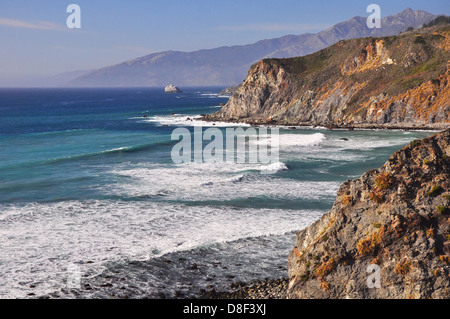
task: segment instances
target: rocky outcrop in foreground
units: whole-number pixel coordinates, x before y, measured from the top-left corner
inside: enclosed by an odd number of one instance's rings
[[[387,128],[422,128],[445,129],[450,127],[450,25],[410,31],[393,37],[354,39],[340,42],[328,48],[313,54],[302,57],[287,59],[265,59],[252,66],[244,82],[220,111],[204,118],[209,121],[227,121],[254,124],[303,125],[316,125],[334,127]]]
[[[368,172],[358,179],[345,182],[338,192],[337,199],[331,211],[310,227],[298,232],[294,248],[289,257],[288,265],[289,271],[288,298],[444,298],[450,298],[450,207],[450,129],[432,137],[419,141],[415,141],[391,156],[383,167]]]

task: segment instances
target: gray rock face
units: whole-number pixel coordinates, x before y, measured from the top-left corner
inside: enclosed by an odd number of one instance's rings
[[[287,59],[264,59],[252,66],[245,81],[241,84],[229,101],[220,111],[204,118],[210,120],[245,122],[250,124],[317,125],[330,127],[393,128],[420,128],[443,129],[450,127],[450,88],[449,84],[450,74],[450,51],[446,49],[450,44],[449,26],[441,26],[436,28],[417,30],[393,37],[353,39],[344,41],[310,55]]]
[[[373,298],[403,299],[410,298],[450,298],[450,169],[450,129],[430,138],[412,143],[390,157],[386,164],[378,170],[369,171],[358,179],[345,182],[341,187],[332,210],[311,226],[298,232],[294,248],[289,257],[288,265],[289,273],[288,298],[356,298],[360,299]]]
[[[220,86],[235,85],[241,83],[251,65],[263,58],[283,58],[301,56],[315,52],[345,39],[373,36],[379,36],[396,35],[410,27],[418,27],[432,20],[435,16],[424,11],[408,9],[395,15],[382,18],[382,29],[368,29],[366,22],[367,18],[361,17],[356,17],[315,34],[290,35],[279,38],[264,40],[248,45],[224,47],[213,49],[188,52],[169,51],[156,53],[97,70],[73,80],[69,84],[75,86],[110,86],[115,87],[138,86],[163,86],[169,83],[177,83],[182,86]]]
[[[233,87],[228,87],[222,90],[219,94],[220,95],[231,96],[235,94],[239,87],[240,86],[231,86]]]

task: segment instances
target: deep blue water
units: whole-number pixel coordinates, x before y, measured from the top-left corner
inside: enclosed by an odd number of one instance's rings
[[[65,286],[70,265],[78,265],[83,273],[98,273],[119,264],[128,275],[126,285],[138,285],[145,291],[152,291],[164,281],[164,292],[170,296],[175,289],[180,289],[180,268],[157,264],[158,258],[180,254],[193,260],[226,260],[230,265],[212,270],[216,279],[231,271],[235,279],[245,281],[286,275],[285,261],[292,246],[295,231],[309,225],[331,208],[339,185],[345,180],[358,177],[366,170],[382,166],[390,155],[414,139],[429,136],[434,132],[372,131],[330,131],[318,129],[280,130],[280,159],[275,174],[262,174],[266,165],[225,163],[207,164],[188,163],[173,164],[170,151],[176,142],[171,140],[172,130],[181,126],[193,131],[193,126],[201,125],[197,115],[215,112],[228,98],[217,95],[221,88],[188,88],[181,94],[164,94],[163,89],[131,88],[127,89],[0,89],[0,297],[22,297],[28,295],[30,285],[35,286],[33,293],[42,294],[58,290]],[[149,264],[146,272],[152,276],[143,282],[135,268],[122,266],[136,260]],[[189,279],[198,288],[212,283],[191,275]],[[224,281],[217,279],[214,285],[224,287]],[[218,122],[216,127],[226,128]]]
[[[188,89],[185,94],[175,95],[166,94],[160,89],[82,89],[9,89],[0,91],[0,145],[3,150],[0,156],[0,202],[35,202],[77,199],[100,198],[104,194],[92,192],[92,186],[106,185],[114,182],[114,176],[98,168],[98,164],[106,166],[127,162],[135,163],[146,162],[165,162],[172,146],[170,135],[173,128],[143,121],[143,116],[167,116],[172,113],[181,114],[194,114],[209,113],[216,110],[219,103],[226,102],[227,98],[208,95],[201,95],[217,91],[217,89]]]

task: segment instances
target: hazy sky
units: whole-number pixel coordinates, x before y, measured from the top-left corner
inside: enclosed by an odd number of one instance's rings
[[[347,1],[299,0],[95,0],[0,0],[0,80],[11,79],[26,76],[43,76],[69,71],[89,69],[106,66],[159,51],[172,50],[189,51],[226,45],[247,44],[268,38],[274,38],[289,34],[315,33],[354,16],[368,16],[366,9],[369,4],[374,3],[381,5],[382,17],[403,11],[407,7],[424,10],[431,13],[450,15],[450,0],[414,0],[410,1],[396,0]],[[69,15],[66,11],[67,6],[73,3],[81,7],[81,29],[67,29],[66,20]]]

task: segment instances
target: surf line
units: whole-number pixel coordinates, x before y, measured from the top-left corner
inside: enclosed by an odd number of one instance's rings
[[[261,128],[257,129],[252,127],[245,129],[241,127],[237,128],[226,128],[225,132],[218,128],[209,128],[203,131],[203,127],[194,127],[194,133],[186,128],[178,128],[174,130],[171,136],[172,141],[179,141],[172,149],[171,154],[172,160],[175,164],[190,163],[213,163],[262,164],[267,165],[279,162],[279,153],[280,141],[278,128],[270,128],[270,133],[268,128]],[[204,142],[209,142],[205,147]]]

